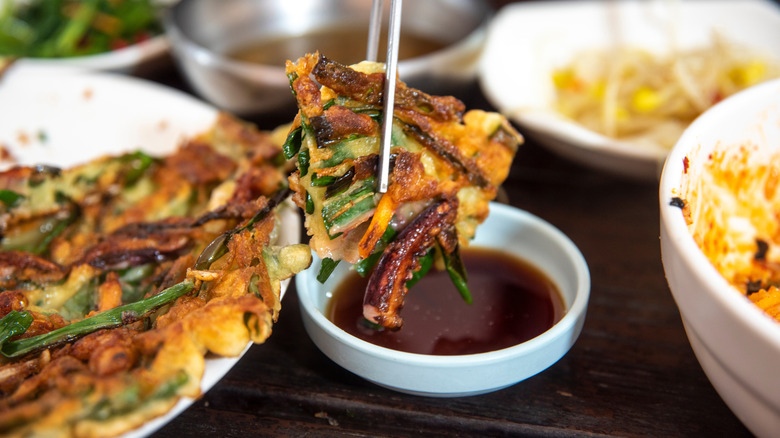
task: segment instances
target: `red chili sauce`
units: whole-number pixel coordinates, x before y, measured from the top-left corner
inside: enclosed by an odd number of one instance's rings
[[[562,318],[565,309],[557,287],[544,273],[528,263],[503,252],[489,249],[468,248],[460,252],[467,271],[469,288],[473,298],[473,305],[466,304],[445,271],[438,271],[434,268],[407,293],[402,311],[403,326],[399,331],[375,330],[362,316],[363,296],[368,281],[352,271],[337,288],[326,309],[326,316],[339,327],[356,337],[380,346],[406,352],[435,355],[457,355],[481,353],[513,346],[533,338],[546,331]]]

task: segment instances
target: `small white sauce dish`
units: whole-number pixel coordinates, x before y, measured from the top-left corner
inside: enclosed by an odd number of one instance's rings
[[[400,392],[429,397],[455,397],[475,395],[494,391],[513,385],[550,367],[568,352],[580,334],[585,318],[590,289],[590,275],[585,259],[571,240],[555,227],[530,213],[508,206],[492,203],[490,216],[480,227],[470,246],[501,250],[531,263],[555,282],[564,302],[565,313],[561,320],[544,333],[526,342],[507,348],[486,353],[452,356],[440,356],[408,353],[377,346],[352,336],[332,323],[324,314],[329,298],[351,267],[340,264],[325,284],[319,283],[316,278],[321,263],[316,257],[311,267],[296,276],[296,284],[304,325],[310,337],[321,351],[342,367],[374,383]]]
[[[777,370],[780,359],[780,325],[727,281],[712,264],[696,243],[680,208],[669,203],[673,197],[680,197],[685,176],[697,174],[714,148],[751,144],[780,150],[780,79],[755,86],[720,102],[694,121],[682,136],[670,154],[665,165],[659,188],[660,214],[660,235],[663,264],[670,289],[678,307],[689,341],[703,370],[723,400],[752,433],[760,437],[776,437],[780,426],[780,381]]]

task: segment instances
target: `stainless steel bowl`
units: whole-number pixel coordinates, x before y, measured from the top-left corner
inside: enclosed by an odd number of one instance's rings
[[[237,60],[228,54],[233,50],[255,44],[280,42],[284,39],[334,29],[361,26],[367,30],[372,2],[367,0],[182,0],[167,12],[164,23],[171,42],[174,56],[192,87],[205,99],[223,109],[241,115],[256,114],[294,107],[282,60],[277,64],[262,64]],[[399,60],[399,78],[412,86],[433,94],[456,94],[461,87],[475,78],[478,59],[484,42],[487,24],[494,11],[485,0],[413,0],[403,4],[402,33],[409,32],[438,42],[443,47],[425,55]],[[294,60],[308,52],[319,50],[316,42],[308,47],[296,47],[286,57]]]

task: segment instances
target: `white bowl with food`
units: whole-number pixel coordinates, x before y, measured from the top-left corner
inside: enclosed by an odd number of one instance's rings
[[[780,324],[776,303],[780,296],[776,288],[780,274],[778,267],[780,196],[777,186],[780,171],[780,80],[775,80],[754,87],[729,98],[707,111],[688,128],[670,154],[664,168],[660,184],[661,246],[665,272],[692,347],[707,376],[724,401],[749,429],[758,436],[775,436],[780,425],[780,381],[777,377],[776,366],[780,361]]]
[[[780,57],[780,8],[773,2],[758,0],[731,2],[714,0],[669,2],[657,1],[593,1],[535,2],[512,4],[499,11],[490,28],[480,69],[481,85],[490,102],[519,125],[525,135],[535,138],[560,155],[600,170],[643,181],[657,181],[666,155],[690,121],[715,102],[737,90],[771,77],[777,77]]]
[[[170,0],[148,0],[128,2],[115,2],[103,0],[96,2],[78,2],[35,0],[30,1],[0,0],[0,23],[7,23],[0,27],[0,72],[4,65],[12,62],[35,67],[79,69],[121,73],[140,74],[150,71],[163,62],[169,48],[168,39],[163,33],[158,17],[160,10],[168,4]]]
[[[590,290],[589,271],[582,255],[574,244],[560,231],[538,217],[512,207],[492,203],[490,216],[479,229],[470,247],[496,250],[525,261],[534,266],[553,282],[559,292],[563,307],[562,317],[548,330],[520,344],[482,353],[446,355],[411,353],[377,345],[354,336],[338,326],[326,316],[329,301],[340,284],[352,271],[348,266],[340,265],[323,285],[316,278],[321,262],[316,257],[312,267],[297,276],[295,281],[305,328],[317,347],[334,361],[346,369],[376,384],[401,392],[434,397],[452,397],[472,395],[494,391],[515,384],[544,370],[564,356],[574,344],[583,327]],[[486,327],[496,321],[484,321]],[[415,294],[415,289],[411,289],[408,298]],[[411,303],[404,308],[412,312]],[[412,328],[405,325],[399,332]]]

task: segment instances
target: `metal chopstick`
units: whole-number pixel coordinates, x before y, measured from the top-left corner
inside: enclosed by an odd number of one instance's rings
[[[387,47],[385,80],[383,97],[384,101],[378,172],[378,193],[386,193],[389,185],[391,139],[395,94],[395,88],[397,77],[398,53],[399,46],[402,0],[391,0],[391,10],[389,23]]]
[[[384,0],[373,0],[371,12],[366,56],[366,60],[374,62],[377,61],[379,43],[381,31]]]

